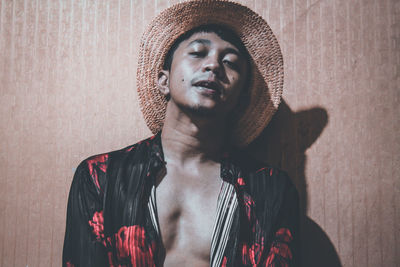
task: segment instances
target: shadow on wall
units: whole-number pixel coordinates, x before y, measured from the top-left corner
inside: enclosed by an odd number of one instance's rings
[[[302,266],[312,267],[317,266],[338,267],[342,266],[337,253],[332,243],[327,235],[319,225],[306,215],[308,198],[305,173],[306,157],[305,152],[318,138],[327,124],[328,120],[328,115],[325,109],[317,107],[297,112],[293,112],[284,100],[280,105],[279,109],[267,127],[262,133],[249,147],[249,152],[257,158],[262,161],[278,167],[288,172],[298,190],[300,197],[302,260]]]

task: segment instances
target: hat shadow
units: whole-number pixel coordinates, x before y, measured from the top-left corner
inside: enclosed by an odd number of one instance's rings
[[[305,171],[305,167],[307,159],[305,152],[317,139],[320,135],[328,122],[328,115],[325,109],[320,107],[315,107],[310,109],[294,112],[290,108],[285,101],[282,101],[278,110],[265,130],[261,133],[259,137],[250,144],[246,150],[251,155],[257,159],[287,171],[292,180],[296,186],[300,196],[301,258],[302,266],[317,266],[340,267],[342,266],[336,250],[328,236],[318,224],[306,215],[308,200],[307,187]]]

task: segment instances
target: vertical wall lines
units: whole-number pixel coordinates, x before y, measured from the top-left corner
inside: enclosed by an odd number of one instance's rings
[[[60,68],[61,62],[60,64],[61,58],[61,48],[62,36],[61,37],[62,33],[63,11],[63,7],[64,1],[60,0],[59,0],[58,5],[58,27],[56,51],[56,69],[55,78],[57,81],[60,77]]]
[[[382,231],[380,226],[382,226],[382,210],[381,206],[382,200],[381,187],[382,179],[380,175],[381,175],[381,167],[379,163],[381,158],[381,151],[379,148],[381,147],[380,142],[381,141],[377,139],[378,145],[377,155],[375,157],[377,160],[378,165],[377,168],[378,170],[376,178],[378,180],[377,184],[378,196],[377,213],[378,231],[378,238],[379,246],[378,244],[379,252],[379,266],[383,266],[382,249],[383,248],[382,243]],[[377,22],[374,18],[373,29],[374,29],[373,34],[374,51],[377,51],[378,44],[377,43],[378,37],[378,33],[376,30],[377,24],[378,26],[378,20]],[[372,9],[373,11],[373,17],[376,18],[377,12],[377,6],[378,2],[374,0]],[[377,58],[374,53],[374,55],[373,62],[377,62]],[[379,84],[378,81],[374,86],[374,88],[378,88]],[[378,76],[374,71],[374,76],[376,77]]]
[[[117,51],[120,51],[121,49],[121,45],[120,47],[121,39],[120,41],[121,35],[121,0],[118,0],[118,6],[117,23],[117,38],[116,36],[117,42]],[[120,61],[121,56],[119,55],[122,53],[117,53],[117,65],[120,66],[121,64],[120,65],[121,59]],[[117,88],[119,88],[119,83],[117,83]],[[117,80],[117,81],[118,82],[120,79]]]
[[[364,194],[365,212],[366,216],[365,217],[365,227],[367,236],[368,234],[367,230],[369,229],[369,219],[368,221],[369,216],[369,212],[367,202],[368,204],[367,193],[367,189],[365,186],[364,190]],[[360,18],[361,34],[363,34],[364,30],[364,14],[363,5],[361,4],[360,7]],[[369,267],[368,250],[369,244],[369,240],[370,239],[366,238],[366,257],[365,262],[366,260],[366,264],[365,266]],[[364,42],[361,42],[360,46],[361,52],[362,50],[361,55],[363,55],[364,57],[365,46]],[[367,85],[367,81],[366,80],[365,85]],[[362,0],[361,1],[361,3],[362,3]]]
[[[279,3],[279,15],[280,13],[279,20],[280,24],[279,31],[279,35],[281,38],[282,41],[283,39],[283,34],[284,20],[283,11],[282,13],[283,9],[283,3],[281,3],[285,0],[280,0]]]
[[[327,224],[326,217],[326,177],[325,172],[321,171],[320,170],[320,174],[319,178],[323,180],[322,189],[322,205],[323,217],[322,215],[324,228],[325,228]],[[319,62],[321,70],[323,68],[324,64],[323,56],[324,56],[322,48],[323,48],[322,20],[323,8],[320,3],[319,14],[320,29],[319,38],[319,47],[321,47],[320,58]],[[321,96],[321,89],[322,81],[321,74],[320,76],[320,81],[318,87],[318,95]]]
[[[381,141],[377,140],[379,143],[377,155],[378,167],[378,172],[377,176],[378,184],[378,210],[377,208],[378,214],[378,222],[379,240],[379,244],[380,266],[384,266],[383,263],[383,252],[382,231],[382,227],[383,223],[382,218],[382,182],[384,181],[381,176],[382,172],[382,167],[380,163],[380,159],[382,159]],[[376,29],[379,24],[378,20],[374,21],[374,51],[379,51],[378,40],[379,37],[378,32]],[[373,2],[373,17],[376,18],[378,14],[378,4],[383,4],[376,1]],[[374,62],[379,62],[379,57],[375,54]],[[380,84],[379,81],[376,85],[377,89]],[[382,101],[378,104],[382,105]],[[380,124],[378,127],[382,127]],[[378,73],[376,76],[380,75]]]
[[[142,9],[141,18],[143,22],[145,19],[145,4],[146,0],[140,0],[142,3]],[[141,26],[142,26],[141,28],[141,32],[143,33],[145,29],[145,25],[144,24],[146,23],[142,23]]]
[[[42,251],[47,249],[45,242],[46,241],[45,237],[48,233],[42,234],[48,227],[54,227],[52,226],[48,226],[42,221],[46,221],[46,217],[42,214],[48,211],[44,209],[48,195],[52,192],[45,192],[46,185],[42,183],[39,183],[39,192],[42,197],[42,201],[40,201],[39,216],[40,227],[39,228],[38,256],[40,266],[48,265],[48,262],[46,262],[46,258],[50,256],[46,251]],[[46,11],[45,37],[44,60],[45,64],[43,69],[44,73],[44,84],[49,86],[50,74],[50,46],[49,42],[50,28],[50,17],[51,7],[50,0],[47,0],[47,4],[44,4],[44,8]],[[44,87],[41,91],[42,94],[49,94],[52,88],[50,84],[50,88]],[[51,179],[48,183],[52,183]],[[50,90],[44,90],[49,88]],[[46,116],[44,113],[42,116]]]
[[[39,0],[36,0],[34,4],[35,5],[34,10],[34,32],[33,37],[32,60],[32,76],[31,84],[32,88],[36,89],[40,86],[39,81],[35,81],[34,78],[38,74],[39,64],[38,56],[39,42]],[[31,254],[37,255],[37,251],[31,251],[36,249],[36,245],[37,239],[35,235],[31,232],[28,234],[27,241],[28,246],[27,251],[27,260],[29,261]],[[30,203],[34,203],[35,199],[35,195],[38,191],[39,185],[35,183],[34,176],[34,171],[30,180],[29,201]],[[36,216],[37,211],[35,210],[36,206],[30,205],[28,213],[28,222],[35,222]],[[30,263],[31,265],[36,263]]]
[[[351,259],[348,260],[352,262],[352,266],[354,266],[354,253],[355,249],[354,242],[354,199],[354,192],[353,179],[354,175],[353,160],[355,160],[353,148],[350,152],[350,154],[351,160],[349,165],[350,169],[350,190],[351,198],[350,197],[351,208]],[[348,43],[347,50],[347,64],[349,67],[349,73],[351,70],[351,53],[350,22],[351,19],[350,14],[350,1],[347,1],[346,4],[347,17],[345,18],[347,19],[346,24],[346,30]],[[347,83],[348,83],[347,88],[350,89],[352,88],[351,83],[351,79],[349,79]],[[351,94],[351,98],[356,99],[354,96],[356,94],[352,93]],[[353,135],[354,137],[354,132]]]
[[[74,18],[75,20],[74,11],[75,13],[74,6],[74,1],[76,0],[71,0],[70,3],[70,13],[69,24],[68,43],[68,56],[69,54],[68,61],[69,66],[71,63],[71,59],[74,54],[73,41],[75,39],[73,39],[75,28],[75,23]],[[67,73],[70,74],[70,73],[71,72]]]
[[[297,127],[295,127],[294,136],[295,142],[295,151],[299,151],[298,150],[300,146],[299,141],[299,132]],[[299,163],[300,161],[297,154],[296,153],[295,160],[295,179],[297,180],[299,177]],[[308,199],[304,200],[305,203],[307,203],[307,208],[306,212],[309,212],[310,208],[310,202],[307,200],[309,199],[309,194],[307,193],[305,197],[308,198]],[[305,31],[306,39],[307,37],[307,19],[304,26],[304,22],[303,24]],[[294,125],[299,125],[298,120],[295,116],[294,121]],[[298,80],[296,80],[296,96],[297,94],[297,90],[301,90],[302,89],[298,89]],[[307,71],[307,68],[303,68],[302,71]],[[301,15],[301,13],[298,17],[297,15],[296,22]],[[295,55],[300,54],[298,51]],[[296,103],[296,107],[298,107],[298,103]],[[309,183],[305,180],[305,184]],[[295,9],[297,9],[297,5],[296,4]],[[296,56],[296,63],[298,62]],[[306,51],[307,47],[307,45],[305,49]],[[297,44],[296,42],[296,46],[297,48]],[[297,101],[298,97],[296,97]]]
[[[1,42],[2,45],[3,41],[4,35],[3,37],[4,31],[3,33],[4,29],[4,12],[5,0],[1,0],[0,5],[1,3],[0,12],[0,37],[2,37]],[[1,48],[3,47],[1,46],[0,46]]]
[[[57,216],[57,212],[60,210],[59,199],[60,193],[62,190],[60,187],[60,183],[56,183],[53,181],[53,186],[52,186],[54,194],[52,194],[51,203],[54,203],[51,211],[52,215],[51,221],[53,226],[51,230],[51,236],[50,247],[51,253],[49,261],[50,266],[54,266],[54,262],[58,262],[62,254],[59,247],[59,243],[57,243],[63,236],[60,232],[62,233],[63,228],[59,227],[60,223],[58,221],[59,216]],[[62,30],[64,0],[60,0],[58,2],[58,8],[53,11],[54,16],[56,17],[58,22],[57,29],[57,33],[55,53],[53,55],[53,61],[56,67],[53,73],[54,77],[54,81],[58,81],[60,79],[61,59]],[[56,163],[53,167],[55,171],[59,171],[57,159]],[[57,151],[59,150],[57,144]],[[57,130],[55,134],[58,134]],[[58,113],[54,111],[56,114]],[[56,82],[53,83],[56,84]]]
[[[2,59],[2,62],[0,62],[0,82],[4,83],[6,82],[5,73],[5,47],[5,32],[4,28],[5,20],[5,1],[7,0],[1,0],[0,15],[0,55]],[[1,240],[0,240],[1,243],[3,241]],[[2,248],[0,249],[1,251],[2,249]],[[1,257],[1,253],[0,255]]]
[[[16,24],[15,26],[16,2],[14,1],[12,2],[11,19],[10,54],[8,62],[9,66],[8,75],[8,82],[15,85],[16,80],[15,69],[15,37],[15,32]],[[9,249],[12,251],[8,251],[9,255],[15,255],[16,247],[16,220],[17,222],[16,214],[11,212],[11,207],[6,207],[6,214],[9,223],[5,224],[6,230],[6,235],[10,237],[11,241],[4,240],[8,243],[3,243],[3,248]],[[8,176],[7,191],[5,192],[11,192],[14,194],[9,194],[8,201],[9,199],[8,206],[12,203],[16,203],[18,199],[17,190],[17,182],[12,176]],[[8,265],[13,266],[15,263],[15,258],[9,258],[8,261],[6,260],[5,266]],[[8,209],[9,213],[7,213]]]
[[[106,59],[110,58],[109,57],[109,48],[110,36],[109,32],[110,16],[110,6],[108,1],[106,4],[106,23],[105,28],[106,28],[105,32],[106,34],[105,38],[106,40],[105,44],[106,44],[105,50],[106,54]]]
[[[297,23],[296,4],[296,0],[292,0],[293,10],[292,16],[293,26],[293,41],[294,45],[293,46],[293,52],[292,50],[293,56],[293,79],[294,85],[292,89],[293,91],[294,89],[294,94],[297,95],[297,70],[297,61],[296,50],[297,34],[296,36],[297,28]],[[295,102],[296,107],[298,105],[297,100],[297,98],[295,98],[296,104]]]
[[[129,35],[130,33],[129,42],[129,54],[132,55],[133,53],[133,24],[134,20],[133,15],[133,0],[130,0],[130,17],[129,30],[130,28]]]
[[[93,66],[92,67],[93,81],[93,85],[95,89],[95,90],[99,88],[99,83],[100,85],[99,79],[97,79],[95,75],[96,71],[97,70],[93,67],[95,66],[99,66],[101,64],[98,62],[101,62],[99,58],[100,58],[101,53],[99,53],[100,37],[99,29],[98,25],[99,21],[99,6],[98,1],[94,1],[94,9],[95,7],[94,14],[94,22],[93,20],[94,35],[95,35],[93,39],[94,40],[93,47],[94,51],[93,55],[94,59],[93,60],[95,65]]]
[[[39,9],[39,0],[36,0],[35,11],[35,18],[34,35],[34,42],[33,57],[36,58],[37,58],[38,39],[38,31]],[[33,63],[33,70],[35,74],[36,72],[36,68],[37,64],[35,63],[37,62],[34,58]]]
[[[392,86],[394,102],[392,107],[394,107],[392,125],[393,132],[398,132],[398,124],[399,104],[399,93],[394,90],[393,89],[398,88],[399,74],[398,69],[400,68],[399,55],[399,48],[400,34],[399,27],[400,5],[399,1],[391,0],[388,5],[389,23],[390,27],[388,32],[390,41],[389,46],[389,51],[391,67],[393,78]],[[400,157],[400,139],[398,135],[394,138],[395,149],[392,153],[393,161],[391,170],[393,179],[392,184],[392,188],[394,188],[394,203],[393,207],[394,213],[393,224],[394,234],[393,232],[394,240],[394,255],[400,255],[399,224],[398,203],[400,203],[399,194],[399,175],[397,163],[398,165]]]
[[[337,81],[338,79],[337,71],[338,67],[337,60],[337,21],[336,17],[337,12],[336,1],[334,1],[333,4],[333,25],[334,31],[333,38],[334,48],[333,46],[334,54],[334,80]],[[336,192],[336,206],[337,210],[336,213],[339,220],[340,213],[339,206],[340,208],[339,201],[339,183],[337,175],[336,176],[336,182],[335,186]],[[336,247],[338,251],[339,255],[340,253],[340,225],[341,224],[337,223],[337,242]],[[337,153],[334,153],[334,158],[333,156],[335,170],[339,169],[338,168],[337,161]],[[330,119],[329,121],[334,126],[332,127],[336,129],[337,125],[336,124],[336,120],[334,120]],[[334,147],[338,147],[337,146],[338,143],[336,137],[333,141],[334,143]],[[337,170],[335,173],[338,174]]]
[[[374,240],[370,236],[373,233],[374,220],[375,213],[373,211],[373,205],[375,201],[371,196],[372,187],[376,188],[376,185],[371,180],[373,179],[375,171],[368,174],[368,179],[372,182],[369,189],[367,186],[366,197],[366,202],[367,214],[366,218],[367,222],[367,235],[369,238],[367,240],[367,257],[368,259],[367,266],[376,266],[377,262],[371,260],[371,258],[376,261],[375,257],[371,257],[375,252],[377,244],[374,244]],[[363,42],[363,54],[367,59],[368,68],[365,69],[369,77],[373,77],[370,66],[371,61],[369,53],[373,48],[370,47],[372,42],[368,39],[371,29],[370,25],[371,25],[373,21],[372,14],[368,14],[367,6],[368,2],[364,0],[362,5],[363,9],[362,13],[363,17],[362,23],[363,33],[367,36],[366,39],[367,42]],[[373,87],[372,84],[372,79],[368,79],[366,83],[367,97],[367,101],[371,106],[371,94],[369,93]],[[367,132],[367,140],[371,145],[371,149],[376,150],[373,146],[375,143],[372,142],[371,132]],[[371,160],[373,153],[369,150],[366,159]],[[372,125],[369,121],[369,128]]]
[[[391,46],[391,40],[392,42],[391,35],[392,19],[391,17],[392,13],[390,0],[386,0],[386,8],[384,14],[388,14],[387,19],[388,25],[390,25],[388,28],[386,38],[387,38],[388,60],[390,65],[388,69],[392,77],[394,77],[393,68],[392,63],[390,59],[394,53]],[[392,254],[389,254],[389,259],[391,255],[396,255],[396,223],[396,210],[395,205],[391,205],[391,203],[396,203],[396,194],[394,191],[392,196],[388,206],[391,206],[391,211],[393,215],[391,227],[393,232],[392,235],[393,239],[393,243],[391,249]],[[392,151],[390,157],[391,164],[389,176],[391,179],[389,186],[389,188],[396,188],[394,180],[397,178],[393,170],[396,168],[395,163],[395,157],[400,157],[396,151]],[[396,127],[395,129],[394,122],[397,115],[393,109],[391,112],[391,117],[390,121],[392,122],[391,127],[391,132],[396,132]],[[390,103],[390,99],[395,99],[395,93],[391,89],[392,93],[388,99],[387,104]],[[388,88],[394,87],[393,81],[394,79],[392,78]],[[392,143],[396,144],[396,137],[393,137]]]
[[[9,81],[13,83],[14,81],[15,83],[15,61],[14,63],[15,55],[15,11],[16,1],[13,1],[12,4],[12,10],[11,29],[11,55],[10,60]]]
[[[29,229],[28,225],[24,224],[27,220],[29,216],[29,207],[25,204],[29,202],[29,197],[25,188],[29,187],[30,178],[28,181],[20,179],[21,180],[17,180],[17,188],[23,188],[17,198],[17,204],[16,204],[18,211],[16,212],[17,216],[16,223],[19,227],[19,229],[16,234],[16,238],[15,247],[14,253],[15,265],[22,265],[27,262],[28,252],[28,242],[23,242],[23,238],[27,236]],[[26,61],[27,51],[23,51],[19,45],[18,48],[18,53],[21,60],[21,65],[18,76],[20,76],[22,81],[19,90],[24,94],[28,94],[28,89],[27,82],[28,84],[29,75],[26,77],[21,77],[25,73],[27,73],[26,65]],[[22,48],[27,47],[27,29],[27,1],[23,0],[23,5],[22,32],[18,39],[21,40],[20,43],[22,43]]]
[[[79,67],[81,68],[80,74],[81,72],[81,80],[83,81],[87,81],[87,68],[85,62],[84,56],[85,54],[84,52],[86,48],[85,49],[86,39],[85,29],[87,26],[87,24],[85,20],[86,16],[86,10],[87,0],[81,0],[80,3],[81,7],[81,11],[80,26],[80,44],[79,49],[80,63]],[[82,87],[86,86],[82,83]],[[86,55],[88,54],[87,52]]]
[[[27,7],[27,2],[28,1],[24,0],[23,5],[23,14],[22,39],[22,47],[26,47],[26,25]],[[22,55],[23,55],[21,61],[21,71],[22,73],[26,73],[26,66],[25,68],[26,60],[26,54],[28,54],[24,51],[21,51]],[[26,92],[26,90],[23,90],[23,92]],[[24,82],[23,84],[25,84]]]
[[[4,25],[5,17],[4,19],[5,13],[5,0],[1,0],[0,5],[1,3],[0,12],[0,60],[1,58],[0,65],[0,83],[4,84],[6,83],[4,75],[5,65],[5,36]],[[2,226],[6,225],[5,211],[6,209],[5,205],[5,201],[6,197],[2,190],[6,187],[6,182],[4,182],[4,178],[1,178],[0,181],[0,221]],[[5,231],[0,231],[0,264],[4,259],[4,251],[5,235]],[[0,96],[3,97],[3,93],[1,93]],[[2,133],[1,136],[3,140],[3,133]],[[0,166],[4,166],[3,164]]]

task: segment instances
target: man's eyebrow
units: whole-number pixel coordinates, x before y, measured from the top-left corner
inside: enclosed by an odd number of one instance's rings
[[[224,51],[227,53],[231,53],[236,55],[240,57],[244,57],[242,53],[238,50],[233,48],[228,48]]]
[[[211,43],[211,41],[207,39],[196,39],[192,41],[187,45],[188,47],[196,43],[198,43],[206,45],[210,45]]]

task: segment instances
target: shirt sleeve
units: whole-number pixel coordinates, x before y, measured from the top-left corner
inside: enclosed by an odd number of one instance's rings
[[[68,267],[72,266],[76,267],[81,266],[106,266],[107,262],[107,257],[104,244],[103,224],[102,209],[102,198],[99,189],[89,171],[88,164],[84,161],[78,167],[75,173],[71,186],[68,200],[66,228],[63,251],[63,266]]]
[[[273,237],[269,253],[267,257],[265,266],[268,267],[286,267],[299,266],[300,263],[299,254],[299,199],[297,190],[286,173],[282,172],[281,176],[285,183],[282,200],[282,204],[279,210],[278,219],[274,227],[274,237]]]

